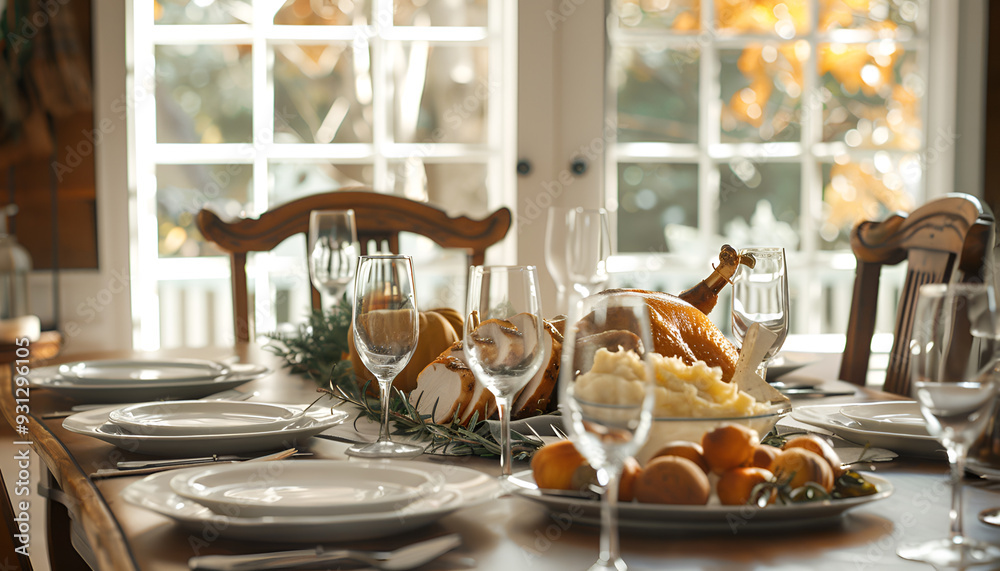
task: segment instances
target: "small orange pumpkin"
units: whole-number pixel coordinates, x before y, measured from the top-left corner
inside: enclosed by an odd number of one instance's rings
[[[407,365],[393,381],[393,387],[405,393],[412,391],[416,386],[418,375],[426,366],[462,337],[462,318],[458,312],[448,307],[419,312],[418,324],[419,336],[417,346],[411,359]],[[376,397],[379,391],[377,382],[373,374],[365,367],[356,349],[352,325],[348,332],[349,355],[357,381],[361,387],[371,381],[368,393]]]

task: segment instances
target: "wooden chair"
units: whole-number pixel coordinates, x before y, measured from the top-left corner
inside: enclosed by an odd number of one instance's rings
[[[883,391],[907,395],[910,391],[909,353],[917,291],[921,285],[954,281],[982,281],[985,257],[992,243],[993,220],[976,197],[962,194],[950,194],[925,204],[910,214],[894,214],[882,222],[864,221],[855,227],[851,235],[852,249],[857,259],[856,275],[840,378],[859,385],[865,385],[876,318],[876,303],[881,267],[907,261],[908,266],[898,306],[894,337]]]
[[[445,212],[427,204],[392,195],[380,194],[367,189],[353,188],[308,196],[278,206],[262,214],[256,219],[243,219],[227,222],[210,210],[202,209],[197,216],[197,225],[205,238],[214,242],[230,254],[234,313],[234,327],[237,341],[245,342],[251,339],[251,329],[247,287],[246,263],[247,253],[269,251],[291,235],[308,232],[310,211],[325,209],[354,209],[358,236],[363,254],[367,253],[367,241],[386,242],[393,253],[398,253],[400,231],[426,236],[442,247],[467,250],[469,265],[483,265],[486,249],[504,238],[512,222],[511,212],[506,208],[501,208],[482,220],[474,220],[463,216],[450,218]],[[319,292],[312,288],[312,304],[315,309],[320,307]]]

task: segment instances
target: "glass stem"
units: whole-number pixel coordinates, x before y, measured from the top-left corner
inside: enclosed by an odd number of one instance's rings
[[[391,389],[392,385],[391,380],[384,380],[379,377],[378,382],[380,390],[381,418],[381,422],[379,436],[377,442],[390,442],[389,429],[389,416]]]
[[[953,543],[959,544],[964,542],[962,520],[963,516],[962,483],[965,468],[966,452],[964,446],[953,444],[948,450],[951,470],[950,475],[952,491],[951,508],[949,513],[950,527],[950,538]]]
[[[768,377],[766,377],[768,365],[768,360],[765,360],[757,367],[756,372],[760,377],[766,381]]]
[[[616,568],[621,569],[625,567],[620,555],[619,535],[617,521],[619,482],[622,469],[621,464],[613,463],[612,465],[602,469],[606,476],[605,492],[602,497],[601,510],[601,531],[599,561],[598,565],[608,569]]]
[[[498,409],[498,415],[500,420],[501,468],[501,475],[504,479],[512,475],[511,461],[511,450],[510,439],[509,398],[505,397],[496,396],[496,400]]]

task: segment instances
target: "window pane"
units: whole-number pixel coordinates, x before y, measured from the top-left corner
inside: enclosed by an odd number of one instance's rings
[[[372,80],[370,70],[370,50],[355,50],[349,43],[332,42],[320,45],[275,45],[274,82],[274,111],[275,143],[372,143]]]
[[[701,50],[694,43],[690,49],[643,48],[621,47],[616,48],[613,76],[618,88],[618,141],[623,142],[677,142],[696,143],[698,139],[699,58]]]
[[[312,162],[293,163],[287,162],[270,162],[268,171],[270,179],[269,184],[269,204],[274,205],[286,202],[309,195],[339,190],[344,187],[364,186],[372,187],[374,167],[370,164],[349,165]]]
[[[371,12],[370,2],[365,0],[287,0],[281,8],[274,15],[274,25],[337,25],[368,24]]]
[[[491,86],[488,81],[488,50],[484,47],[453,47],[429,46],[424,42],[396,43],[391,48],[395,56],[394,121],[395,141],[407,143],[447,143],[484,144],[486,140],[486,111],[490,92],[499,86]]]
[[[157,143],[239,143],[252,141],[251,105],[251,48],[247,45],[192,45],[188,46],[157,46],[155,50],[157,93],[156,103],[157,121]]]
[[[618,167],[618,252],[644,252],[681,251],[689,236],[697,235],[698,209],[698,165],[689,164],[622,163]],[[668,234],[672,238],[668,244]]]
[[[462,215],[478,218],[488,215],[488,197],[486,181],[487,169],[485,164],[441,163],[426,163],[418,157],[413,157],[403,161],[390,161],[389,166],[389,175],[388,186],[392,189],[392,193],[416,200],[424,200],[447,212],[451,216]]]
[[[613,13],[617,17],[618,25],[623,28],[646,28],[669,29],[674,32],[692,32],[700,30],[700,0],[615,0],[612,4]]]
[[[156,165],[157,187],[157,214],[160,257],[190,257],[222,254],[214,244],[204,241],[195,223],[195,217],[201,208],[210,207],[222,216],[234,217],[251,210],[251,198],[252,166],[245,164],[215,165]]]
[[[923,166],[917,154],[908,154],[896,157],[883,151],[870,158],[850,160],[845,157],[843,161],[822,165],[823,175],[823,222],[819,229],[821,248],[829,250],[850,248],[849,233],[858,222],[865,220],[880,220],[897,211],[910,211],[915,207],[922,188]]]
[[[799,141],[801,137],[800,112],[800,98],[803,86],[803,65],[806,61],[810,50],[806,41],[792,43],[772,44],[753,44],[741,50],[721,50],[719,54],[721,67],[721,141],[726,142],[758,142],[775,141],[782,142]]]
[[[796,163],[756,163],[742,158],[719,166],[720,193],[719,198],[719,233],[735,245],[767,245],[782,246],[790,250],[798,248],[799,219],[801,208],[801,167]]]
[[[839,29],[856,29],[869,30],[878,34],[879,38],[908,39],[918,31],[917,22],[920,10],[919,2],[912,0],[870,0],[858,1],[832,0],[820,2],[819,21],[819,29],[824,32]]]
[[[809,0],[750,0],[715,0],[716,26],[719,31],[728,34],[772,34],[785,39],[789,39],[809,32]]]
[[[464,26],[483,27],[487,25],[487,0],[455,0],[446,2],[422,0],[394,0],[394,24],[398,26]]]
[[[252,22],[252,11],[251,0],[224,0],[220,1],[210,0],[154,0],[154,19],[156,24],[246,24]]]
[[[821,44],[819,48],[819,66],[821,94],[825,101],[824,114],[824,141],[842,141],[852,148],[889,148],[907,150],[919,150],[921,143],[922,122],[920,110],[925,92],[925,80],[921,74],[916,54],[893,42],[884,41],[870,44]]]

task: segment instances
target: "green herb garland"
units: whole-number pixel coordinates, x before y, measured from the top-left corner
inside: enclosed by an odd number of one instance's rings
[[[381,423],[381,409],[378,399],[367,396],[367,384],[361,388],[354,374],[347,343],[352,314],[351,304],[345,295],[329,312],[314,310],[296,334],[268,333],[270,341],[265,348],[282,358],[293,373],[304,375],[322,385],[317,390],[359,409],[355,422],[364,417]],[[393,433],[429,442],[427,453],[458,455],[500,456],[500,445],[490,423],[475,414],[466,427],[454,419],[449,424],[432,422],[433,414],[421,415],[400,391],[393,389],[390,395],[390,423],[394,425]],[[521,460],[529,458],[543,443],[538,434],[526,435],[511,431],[512,457]]]

